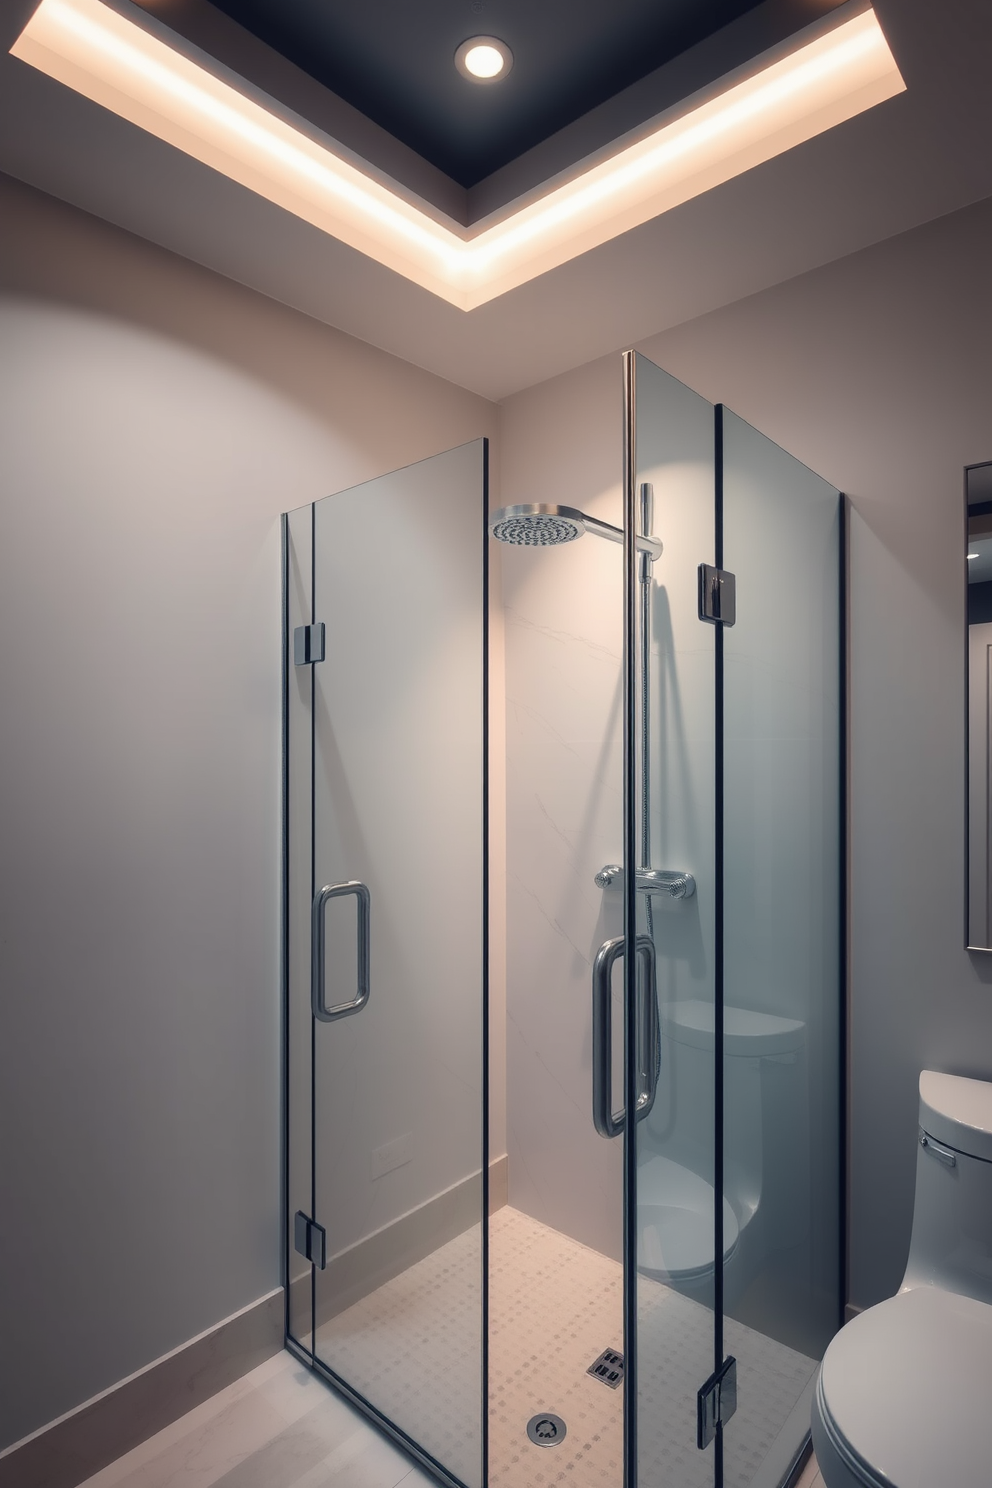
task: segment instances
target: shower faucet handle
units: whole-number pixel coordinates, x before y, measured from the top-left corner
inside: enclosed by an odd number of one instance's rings
[[[690,872],[641,868],[636,870],[635,881],[637,890],[642,893],[661,896],[673,900],[687,899],[694,896],[696,889],[695,879]],[[624,882],[624,871],[621,865],[610,864],[603,867],[595,876],[594,883],[601,889],[616,888],[622,890]]]

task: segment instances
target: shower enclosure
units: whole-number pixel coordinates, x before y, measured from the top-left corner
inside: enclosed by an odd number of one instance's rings
[[[843,505],[839,493],[725,408],[713,406],[638,354],[622,360],[621,492],[542,490],[490,511],[487,441],[476,441],[284,517],[286,1174],[287,1344],[446,1484],[519,1488],[565,1479],[579,1488],[782,1488],[805,1450],[814,1368],[842,1314],[843,780]]]

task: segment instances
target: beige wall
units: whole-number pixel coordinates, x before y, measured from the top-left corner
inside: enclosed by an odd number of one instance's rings
[[[279,512],[496,429],[494,407],[473,396],[28,189],[0,178],[0,457],[3,473],[0,555],[0,757],[4,761],[0,819],[0,1147],[3,1247],[0,1275],[0,1446],[15,1440],[279,1285]]]

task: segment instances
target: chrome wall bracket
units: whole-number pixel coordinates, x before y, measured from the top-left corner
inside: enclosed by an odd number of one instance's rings
[[[297,1211],[294,1217],[294,1249],[319,1269],[326,1268],[326,1230],[301,1211]]]
[[[697,888],[692,873],[671,870],[637,869],[635,875],[635,884],[638,891],[675,900],[692,898]],[[595,876],[594,882],[600,889],[613,888],[622,890],[624,882],[624,869],[619,865],[611,864],[603,867]]]
[[[736,1359],[732,1356],[728,1356],[718,1371],[712,1375],[697,1392],[697,1447],[702,1451],[715,1437],[717,1426],[725,1426],[737,1409],[737,1392]]]
[[[736,623],[736,577],[734,573],[701,563],[698,568],[698,616],[701,621],[731,627]]]
[[[304,666],[325,660],[325,626],[322,621],[311,625],[296,627],[293,632],[294,662],[295,666]]]

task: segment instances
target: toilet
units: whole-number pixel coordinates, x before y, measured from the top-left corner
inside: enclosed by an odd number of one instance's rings
[[[805,1025],[801,1021],[728,1005],[724,1013],[724,1099],[734,1118],[727,1128],[724,1157],[723,1231],[725,1280],[730,1295],[744,1287],[760,1262],[764,1239],[771,1234],[782,1245],[798,1242],[804,1206],[795,1202],[795,1171],[804,1164],[783,1143],[804,1151],[806,1111],[802,1098]],[[641,1273],[693,1297],[706,1295],[714,1270],[713,1188],[711,1183],[715,1016],[712,1002],[688,999],[660,1006],[663,1065],[659,1094],[641,1137],[638,1173],[638,1266]]]
[[[820,1367],[812,1411],[812,1441],[825,1488],[990,1488],[992,1474],[992,1083],[926,1071],[920,1075],[919,1141],[911,1248],[900,1292],[854,1318],[829,1344]]]

